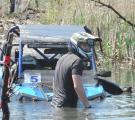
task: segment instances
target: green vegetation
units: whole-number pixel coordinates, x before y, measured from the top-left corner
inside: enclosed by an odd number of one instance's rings
[[[41,16],[37,19],[39,23],[46,24],[71,24],[84,25],[88,25],[92,30],[94,34],[97,34],[97,27],[99,27],[101,34],[102,39],[103,37],[103,47],[104,53],[109,59],[122,61],[123,60],[131,60],[133,64],[134,63],[135,55],[135,37],[134,30],[135,28],[133,28],[128,24],[121,19],[110,9],[106,7],[104,7],[96,3],[91,0],[36,0],[30,0],[29,3],[29,7],[35,10],[39,10],[39,16]],[[133,23],[135,22],[135,2],[132,0],[100,0],[107,4],[109,4],[114,8],[122,15],[126,18]]]

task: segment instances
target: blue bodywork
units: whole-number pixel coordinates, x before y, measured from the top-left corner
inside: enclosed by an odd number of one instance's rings
[[[46,92],[41,88],[34,85],[28,84],[20,84],[22,85],[17,85],[14,89],[15,94],[20,94],[20,95],[33,98],[37,100],[50,100],[52,98],[53,94],[52,92]]]
[[[51,100],[53,96],[53,92],[52,91],[44,90],[41,88],[34,85],[28,84],[24,84],[20,85],[17,85],[14,90],[16,94],[20,94],[20,95],[32,98],[39,100],[47,100],[47,101]],[[84,88],[87,98],[90,100],[100,97],[102,97],[104,95],[104,91],[103,87],[99,85],[99,86],[92,85],[88,84],[84,84]]]

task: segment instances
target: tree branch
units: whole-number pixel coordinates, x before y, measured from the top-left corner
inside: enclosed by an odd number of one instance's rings
[[[106,7],[110,9],[120,17],[118,18],[120,18],[130,25],[130,26],[135,27],[135,24],[128,20],[123,16],[115,9],[110,5],[104,3],[99,0],[92,0],[90,1],[94,1],[94,2]]]

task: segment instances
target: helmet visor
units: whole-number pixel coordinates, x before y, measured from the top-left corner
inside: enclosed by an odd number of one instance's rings
[[[87,53],[88,52],[90,52],[90,45],[87,43],[81,42],[83,43],[80,42],[78,46],[79,48],[83,50],[83,51]]]

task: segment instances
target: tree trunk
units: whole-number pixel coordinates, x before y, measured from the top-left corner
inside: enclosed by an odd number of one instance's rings
[[[10,0],[10,13],[13,13],[15,10],[15,0]]]

